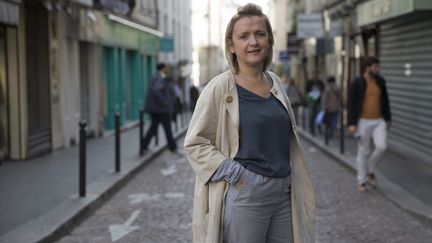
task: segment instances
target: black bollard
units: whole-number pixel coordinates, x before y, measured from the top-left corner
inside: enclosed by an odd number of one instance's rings
[[[330,133],[329,128],[329,124],[325,124],[324,139],[326,147],[329,143],[329,131]]]
[[[302,107],[302,121],[303,129],[305,132],[307,128],[306,123],[306,114],[307,110],[306,105],[303,104]]]
[[[158,136],[159,133],[158,132],[159,128],[158,130],[159,125],[156,129],[155,133],[154,137],[155,135],[155,146],[158,146],[159,142],[159,134]]]
[[[79,134],[79,196],[81,197],[85,197],[86,195],[86,122],[82,121],[79,124],[79,129],[80,127]]]
[[[327,146],[329,142],[329,138],[330,128],[331,130],[330,126],[330,123],[326,117],[325,118],[326,115],[324,114],[323,122],[324,126],[324,141],[326,146]]]
[[[115,115],[115,172],[120,172],[120,116],[118,112],[116,112]]]
[[[143,109],[140,109],[139,114],[139,153],[141,157],[143,154],[143,136],[144,120],[143,115],[144,117],[144,113]]]
[[[344,154],[344,146],[345,148],[344,139],[345,134],[344,125],[344,115],[343,110],[341,110],[340,115],[340,153],[343,154]]]
[[[183,128],[185,124],[185,119],[186,121],[185,116],[185,109],[184,107],[186,106],[182,105],[181,108],[181,120],[180,127]]]

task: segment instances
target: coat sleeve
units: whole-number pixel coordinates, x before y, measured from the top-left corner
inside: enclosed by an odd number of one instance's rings
[[[219,113],[221,106],[220,101],[212,88],[207,86],[199,97],[195,110],[191,119],[184,143],[184,149],[185,147],[187,157],[191,165],[198,177],[203,183],[208,183],[211,177],[220,165],[227,157],[220,152],[215,145],[217,131],[218,127]]]

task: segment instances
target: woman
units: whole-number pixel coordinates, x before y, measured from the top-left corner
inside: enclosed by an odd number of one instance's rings
[[[185,139],[185,147],[188,158],[197,175],[196,180],[193,217],[194,243],[215,243],[314,242],[313,228],[315,203],[313,189],[305,165],[302,152],[298,141],[296,127],[293,115],[287,96],[283,91],[278,77],[274,74],[266,71],[272,59],[273,39],[272,30],[268,19],[257,5],[248,4],[238,9],[228,25],[225,38],[225,53],[232,69],[219,75],[209,82],[200,95]]]

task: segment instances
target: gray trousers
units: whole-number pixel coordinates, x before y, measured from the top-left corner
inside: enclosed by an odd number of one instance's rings
[[[290,176],[283,178],[272,178],[263,176],[244,169],[240,182],[235,186],[230,186],[226,196],[224,218],[224,243],[293,243],[292,227],[290,190],[291,180]]]

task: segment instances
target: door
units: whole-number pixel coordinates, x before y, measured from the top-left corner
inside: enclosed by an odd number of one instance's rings
[[[89,43],[84,42],[80,42],[79,46],[80,70],[80,104],[81,116],[80,114],[81,120],[86,121],[88,129],[87,130],[87,135],[94,134],[94,133],[89,126],[91,117],[90,112],[90,85],[89,64],[90,66],[89,59]]]
[[[51,123],[50,100],[50,94],[49,89],[50,85],[49,76],[49,62],[48,49],[49,51],[48,15],[47,10],[39,3],[32,1],[27,1],[25,22],[26,20],[26,57],[27,79],[27,94],[28,116],[28,157],[31,158],[51,151]]]
[[[9,118],[8,107],[9,109],[8,102],[8,97],[7,92],[8,88],[7,75],[6,50],[6,27],[1,25],[0,26],[0,161],[8,157],[9,153],[9,123],[8,125]]]

